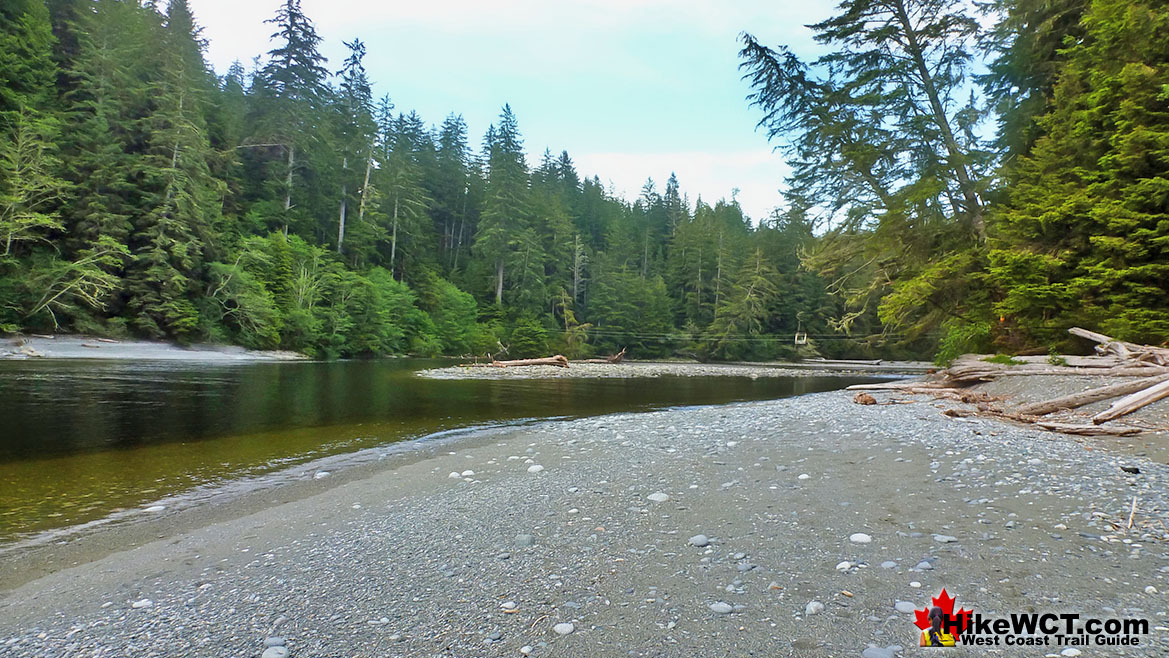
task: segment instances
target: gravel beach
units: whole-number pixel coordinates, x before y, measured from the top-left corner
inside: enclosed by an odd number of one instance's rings
[[[1046,611],[1147,618],[1151,628],[1138,647],[1081,647],[1082,656],[1162,656],[1169,653],[1169,466],[1147,456],[1129,439],[1078,439],[987,420],[946,418],[937,401],[861,407],[844,391],[771,401],[548,422],[465,440],[422,459],[391,459],[359,477],[319,476],[338,483],[303,497],[270,504],[52,573],[0,594],[0,656],[260,656],[264,658],[356,656],[920,656],[912,608],[923,608],[944,587],[965,606],[986,614]],[[1058,647],[1020,648],[956,648],[945,655],[1080,655]],[[1134,497],[1138,500],[1131,530],[1127,526]]]
[[[543,365],[519,367],[470,367],[461,365],[423,370],[417,374],[422,377],[434,379],[528,379],[595,378],[653,378],[666,376],[687,377],[818,377],[838,375],[908,375],[925,373],[932,366],[919,362],[890,362],[879,365],[854,365],[820,366],[815,362],[750,364],[678,362],[637,362],[630,361],[617,364],[572,362],[569,368]]]

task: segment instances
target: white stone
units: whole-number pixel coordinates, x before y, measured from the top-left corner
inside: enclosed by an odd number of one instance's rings
[[[913,603],[905,601],[897,601],[894,606],[897,611],[902,613],[909,614],[913,613],[916,609],[916,605]]]
[[[846,571],[852,567],[852,563],[848,561],[842,561],[835,566],[836,570],[841,571]]]
[[[709,605],[709,609],[716,614],[728,614],[732,612],[733,608],[729,603],[721,602],[716,602]]]
[[[1069,647],[1062,650],[1060,655],[1062,656],[1073,657],[1082,655],[1082,653],[1079,649]]]
[[[806,473],[804,473],[799,475],[797,479],[800,480],[805,480],[810,479],[810,475]]]
[[[553,628],[554,632],[560,635],[567,635],[573,633],[575,629],[574,624],[566,622],[556,624]]]
[[[1147,586],[1144,590],[1146,594],[1151,594],[1149,595],[1157,594],[1158,590],[1154,586],[1150,585],[1151,586]]]
[[[921,588],[923,584],[918,581],[911,581],[909,584],[910,588],[916,588],[914,589]]]
[[[461,473],[462,477],[471,477],[475,475],[475,472],[472,470],[465,470]]]
[[[136,601],[131,604],[134,609],[148,608],[153,606],[153,602],[149,599],[143,599]]]
[[[667,501],[670,497],[668,495],[662,492],[656,492],[647,496],[650,501],[659,503]]]
[[[805,615],[812,615],[817,614],[823,612],[825,608],[824,604],[818,601],[811,601],[806,605],[805,610]]]
[[[460,473],[458,472],[453,471],[449,473],[448,478],[451,479],[460,479],[461,477]]]
[[[145,512],[155,513],[163,511],[167,508],[163,505],[154,505],[149,507],[145,508]]]
[[[544,470],[544,468],[542,465],[534,464],[529,466],[527,470],[530,473],[538,473]]]
[[[935,534],[933,537],[934,541],[941,543],[952,543],[957,541],[957,538],[952,536],[947,535]]]
[[[691,537],[688,541],[689,544],[696,547],[705,547],[710,544],[709,539],[705,534],[699,534]]]
[[[330,476],[332,474],[327,471],[319,471],[314,475],[314,479],[322,479]]]
[[[872,541],[872,537],[865,533],[855,533],[849,536],[849,541],[853,543],[862,544],[867,544]]]
[[[282,646],[268,647],[262,654],[261,658],[286,658],[288,655],[288,649]]]
[[[522,655],[527,656],[532,654],[535,648],[530,645],[526,645],[522,647],[519,650]]]

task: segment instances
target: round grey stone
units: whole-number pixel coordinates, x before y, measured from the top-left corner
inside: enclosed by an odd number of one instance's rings
[[[902,613],[909,614],[913,613],[916,609],[916,605],[914,603],[905,601],[897,601],[894,606],[897,611]]]
[[[721,601],[710,604],[709,607],[711,611],[717,614],[728,614],[732,612],[734,608],[729,604]]]
[[[703,534],[699,534],[691,537],[688,541],[689,544],[696,547],[704,547],[708,546],[710,542],[708,537]]]

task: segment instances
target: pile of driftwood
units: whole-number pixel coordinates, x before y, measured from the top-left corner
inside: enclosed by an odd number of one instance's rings
[[[989,416],[1031,424],[1051,430],[1070,434],[1127,436],[1141,432],[1142,428],[1129,425],[1103,425],[1169,396],[1169,348],[1140,345],[1117,340],[1105,335],[1079,328],[1071,328],[1069,333],[1095,342],[1096,356],[1067,356],[1013,357],[1007,362],[987,360],[987,355],[967,355],[959,359],[949,368],[934,374],[930,380],[923,382],[900,382],[851,386],[850,390],[878,390],[930,395],[976,405],[975,410],[949,409],[945,413],[951,416]],[[979,392],[966,390],[969,386],[1003,377],[1036,375],[1086,375],[1124,377],[1124,381],[1057,398],[1026,404],[1007,410],[994,403],[1004,401]],[[1071,410],[1093,403],[1117,398],[1109,408],[1091,417],[1091,424],[1059,422],[1044,418],[1052,413]],[[876,400],[867,394],[858,394],[854,401],[860,404],[875,404]]]
[[[496,368],[531,366],[538,366],[542,365],[569,368],[569,359],[562,355],[554,355],[548,357],[512,360],[497,360],[489,355],[489,361],[484,363],[474,363],[460,364],[460,367],[498,367]],[[626,349],[622,348],[620,352],[605,358],[584,359],[577,361],[583,363],[604,363],[615,364],[620,363],[625,359]]]

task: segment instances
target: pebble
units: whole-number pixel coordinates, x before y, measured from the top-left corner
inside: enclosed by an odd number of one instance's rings
[[[894,658],[895,652],[892,648],[868,647],[862,653],[862,658]]]
[[[909,584],[910,588],[916,588],[914,589],[921,588],[923,584],[918,581],[911,581]]]
[[[530,645],[524,645],[519,651],[522,655],[527,656],[534,652],[534,648]]]
[[[486,639],[493,642],[502,639],[503,635],[501,631],[496,631],[489,634]]]
[[[898,563],[894,561],[885,561],[880,564],[880,568],[887,569],[891,569],[897,567]]]
[[[1159,593],[1155,586],[1150,585],[1145,587],[1144,592],[1151,595]]]
[[[1082,655],[1082,653],[1079,649],[1069,647],[1061,651],[1061,656],[1073,657]]]
[[[132,603],[131,606],[132,608],[137,609],[148,608],[153,606],[152,600],[148,599],[142,599]]]
[[[708,537],[703,534],[699,534],[693,536],[689,538],[688,543],[693,546],[698,547],[704,547],[708,546],[710,542]]]
[[[455,472],[453,471],[449,473],[448,478],[451,479],[461,479],[461,476],[459,472]]]
[[[157,513],[165,510],[167,508],[163,505],[154,505],[144,509],[145,512]]]
[[[855,533],[849,536],[850,542],[860,544],[869,544],[872,540],[871,536],[865,533]]]
[[[314,479],[322,479],[330,476],[332,474],[327,471],[319,471],[314,475]]]
[[[852,567],[852,563],[847,561],[842,561],[836,565],[835,569],[839,571],[844,571],[849,569]]]
[[[462,477],[471,477],[475,475],[475,472],[472,470],[464,470],[461,474]]]
[[[661,503],[666,501],[670,498],[668,495],[662,492],[655,492],[655,493],[648,495],[647,499],[653,502]]]
[[[270,637],[265,639],[264,644],[265,647],[285,646],[286,642],[283,637]]]
[[[894,606],[897,611],[902,613],[909,614],[913,613],[916,609],[916,605],[913,603],[905,601],[897,601]]]
[[[515,538],[514,543],[516,547],[530,547],[536,544],[534,535],[528,534],[518,534]]]
[[[275,646],[269,647],[262,654],[261,658],[286,658],[289,652],[287,648],[283,646]]]
[[[818,614],[824,611],[825,607],[823,603],[818,601],[813,600],[808,603],[805,608],[805,615],[813,615]]]
[[[949,535],[934,534],[933,537],[934,541],[941,543],[950,543],[957,542],[957,538]]]
[[[512,610],[517,609],[517,602],[510,600],[500,603],[500,607],[506,610]]]
[[[924,561],[919,562],[915,567],[916,570],[931,570],[934,568],[933,564],[928,561],[922,560]]]
[[[538,464],[534,464],[529,466],[527,470],[530,473],[538,473],[543,471],[544,467]]]
[[[804,474],[800,474],[797,478],[799,480],[805,480],[810,479],[810,475],[806,473],[802,473]]]
[[[721,602],[716,602],[709,605],[710,610],[715,613],[720,615],[729,614],[733,611],[733,607],[729,603]]]
[[[574,632],[575,628],[573,624],[568,622],[557,623],[553,628],[553,631],[561,636],[570,634]]]

